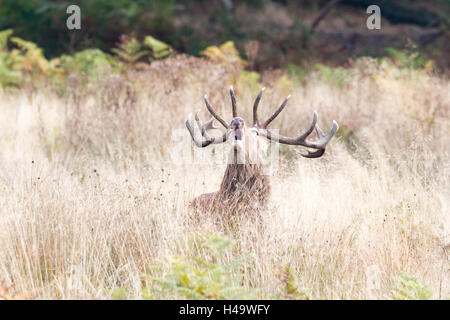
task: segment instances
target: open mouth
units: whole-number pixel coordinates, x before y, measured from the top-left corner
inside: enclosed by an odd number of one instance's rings
[[[232,132],[232,137],[231,143],[234,148],[239,148],[242,146],[243,142],[243,133],[241,129],[234,129]]]
[[[239,129],[235,129],[234,132],[234,140],[237,141],[242,141],[242,131]]]

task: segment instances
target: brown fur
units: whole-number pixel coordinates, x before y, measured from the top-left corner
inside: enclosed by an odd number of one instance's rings
[[[239,204],[252,207],[266,207],[267,202],[270,191],[270,186],[268,177],[262,174],[262,164],[231,164],[228,165],[223,178],[220,189],[218,193],[218,198],[220,202],[228,207],[235,208]]]
[[[262,174],[262,164],[228,164],[219,191],[211,193],[203,194],[196,198],[192,202],[192,206],[203,211],[210,211],[214,210],[234,212],[239,209],[263,209],[267,206],[268,198],[270,194],[270,184],[268,176]]]

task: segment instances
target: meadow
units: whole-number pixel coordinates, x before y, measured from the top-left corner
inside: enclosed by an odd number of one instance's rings
[[[0,279],[3,297],[51,299],[170,299],[174,298],[339,299],[441,299],[450,297],[450,84],[444,75],[435,73],[429,65],[418,68],[399,65],[391,60],[360,59],[347,69],[318,66],[304,72],[268,70],[259,74],[243,71],[239,64],[217,63],[206,58],[175,55],[142,68],[117,73],[106,72],[90,82],[81,76],[69,77],[63,87],[33,83],[0,91]],[[262,227],[244,215],[227,222],[212,214],[195,218],[189,203],[195,196],[218,189],[225,168],[224,164],[175,161],[170,153],[181,144],[195,149],[184,124],[187,115],[201,108],[201,119],[209,119],[201,97],[205,94],[226,119],[232,119],[228,90],[231,83],[235,86],[241,116],[250,122],[252,102],[262,86],[267,88],[260,106],[262,117],[269,115],[289,93],[293,95],[287,107],[271,126],[292,137],[308,128],[313,110],[318,110],[320,126],[327,131],[334,118],[341,126],[321,159],[306,159],[299,156],[301,147],[280,146],[279,171],[271,176],[272,192],[269,208],[262,213]],[[211,146],[201,151],[207,160],[219,146]],[[174,142],[174,132],[183,132]]]

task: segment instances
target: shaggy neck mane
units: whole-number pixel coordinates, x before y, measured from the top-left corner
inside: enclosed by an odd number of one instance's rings
[[[220,202],[232,206],[243,205],[260,206],[265,207],[270,191],[270,186],[268,177],[263,174],[263,165],[259,164],[228,164],[218,194]]]

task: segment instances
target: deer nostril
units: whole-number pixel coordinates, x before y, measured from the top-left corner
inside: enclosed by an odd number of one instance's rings
[[[243,125],[243,121],[241,119],[237,118],[236,118],[234,119],[233,119],[231,123],[231,127],[234,129],[238,129],[242,127]]]

